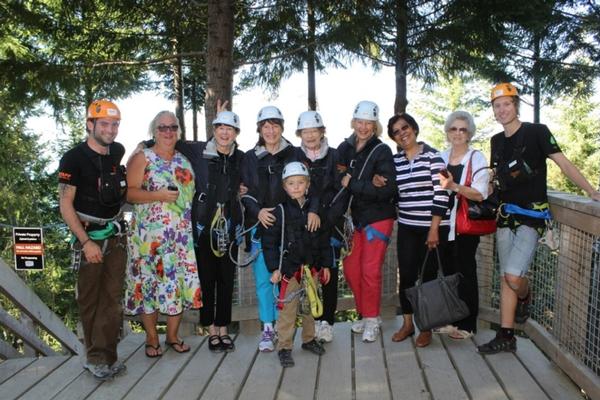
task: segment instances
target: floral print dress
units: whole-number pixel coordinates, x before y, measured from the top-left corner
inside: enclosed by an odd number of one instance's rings
[[[191,216],[191,206],[195,188],[193,171],[190,163],[181,153],[176,152],[170,161],[162,159],[151,149],[144,149],[147,164],[145,168],[142,189],[150,191],[156,191],[169,186],[177,186],[179,193],[177,201],[173,203],[155,202],[134,205],[129,250],[125,297],[125,313],[133,315],[158,311],[163,314],[176,315],[187,309],[201,307],[201,292],[193,244]]]

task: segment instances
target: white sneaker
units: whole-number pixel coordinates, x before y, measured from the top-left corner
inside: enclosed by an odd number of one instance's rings
[[[113,377],[113,373],[110,368],[107,364],[92,364],[87,362],[82,366],[86,369],[97,379],[102,381],[110,379]]]
[[[315,329],[314,337],[317,341],[321,341],[321,327],[322,321],[318,320],[315,320],[314,330]]]
[[[332,341],[333,339],[333,326],[328,323],[328,322],[323,320],[320,325],[320,329],[319,330],[320,334],[318,338],[319,341],[328,343]]]
[[[259,351],[264,352],[270,352],[274,351],[274,339],[275,335],[273,331],[274,330],[268,329],[263,331],[262,335],[261,340],[259,343]]]
[[[351,328],[352,332],[359,334],[364,332],[365,328],[365,321],[362,319],[361,319],[353,322]]]
[[[365,327],[363,332],[362,337],[363,342],[375,342],[378,336],[380,328],[379,327],[379,323],[377,318],[365,318]]]

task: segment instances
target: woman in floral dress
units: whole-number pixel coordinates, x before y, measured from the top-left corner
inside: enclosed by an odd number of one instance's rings
[[[151,358],[162,355],[156,328],[159,313],[167,315],[167,332],[165,344],[180,353],[189,351],[190,347],[179,338],[178,329],[184,310],[201,308],[200,286],[193,244],[191,217],[191,203],[195,191],[193,171],[190,162],[174,148],[179,136],[179,126],[177,117],[169,111],[161,111],[151,122],[150,129],[155,141],[155,146],[133,155],[128,166],[128,201],[135,205],[131,227],[132,235],[129,242],[129,258],[125,299],[125,313],[140,316],[146,333],[146,355]]]

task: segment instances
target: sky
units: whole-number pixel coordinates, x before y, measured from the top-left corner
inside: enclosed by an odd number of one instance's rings
[[[318,110],[324,121],[326,128],[326,135],[330,144],[335,147],[351,133],[350,123],[355,105],[362,100],[373,100],[379,105],[381,118],[386,120],[393,114],[394,90],[394,80],[393,69],[387,68],[374,73],[369,68],[357,65],[345,70],[329,70],[327,74],[320,74],[316,76]],[[234,95],[232,110],[240,116],[241,131],[237,140],[242,150],[248,150],[254,146],[258,138],[256,130],[256,119],[259,109],[267,105],[274,105],[280,109],[284,117],[284,137],[296,145],[300,143],[295,134],[299,114],[308,109],[307,94],[307,82],[305,74],[296,74],[283,82],[277,94],[273,96],[259,87],[244,91]],[[124,144],[127,150],[133,149],[138,142],[147,136],[149,122],[158,111],[165,110],[174,111],[175,105],[157,95],[145,93],[117,103],[122,112],[122,121],[118,140]],[[199,140],[206,140],[203,113],[199,115]],[[188,140],[192,137],[192,116],[189,111],[186,115],[186,126]]]
[[[318,109],[326,125],[326,135],[331,146],[337,147],[343,139],[351,134],[350,123],[355,105],[362,100],[370,100],[379,104],[383,127],[393,112],[394,92],[394,72],[392,68],[383,68],[376,72],[362,65],[355,65],[348,69],[331,69],[325,74],[321,73],[316,76]],[[258,138],[256,131],[256,117],[261,107],[268,105],[275,105],[282,111],[285,121],[284,137],[297,146],[300,142],[295,133],[299,114],[308,109],[306,74],[296,74],[283,82],[277,94],[272,94],[258,87],[235,94],[233,100],[232,110],[240,116],[241,130],[237,140],[242,150],[248,150],[254,146]],[[165,99],[159,93],[143,92],[132,96],[127,99],[115,101],[121,111],[122,117],[119,133],[116,140],[126,147],[126,158],[139,142],[148,138],[148,127],[151,120],[159,111],[166,110],[175,111],[175,103]],[[30,120],[27,127],[49,141],[61,134],[49,115]],[[199,127],[199,140],[205,140],[204,113],[198,115]],[[191,139],[192,115],[188,110],[186,117],[187,138]]]
[[[380,106],[381,122],[385,130],[387,120],[392,116],[395,93],[394,68],[384,67],[377,71],[355,62],[349,69],[328,69],[327,73],[318,73],[316,79],[318,110],[324,121],[326,128],[326,136],[330,145],[336,147],[351,134],[350,123],[355,106],[361,100],[372,100]],[[256,131],[256,117],[261,107],[268,105],[275,105],[282,111],[285,121],[284,137],[291,141],[294,145],[299,145],[300,141],[295,135],[298,117],[300,113],[308,109],[307,96],[307,81],[305,73],[297,73],[284,81],[276,94],[272,94],[258,87],[235,94],[233,100],[232,110],[240,116],[241,130],[237,140],[242,150],[248,150],[254,146],[258,138]],[[119,134],[116,140],[126,147],[126,158],[139,142],[148,138],[148,127],[151,120],[159,111],[166,110],[175,111],[175,104],[155,92],[144,92],[133,95],[129,98],[115,101],[121,110],[122,118]],[[30,120],[28,127],[36,133],[41,134],[44,139],[50,140],[61,134],[51,118],[47,116]],[[420,95],[418,84],[409,83],[409,113],[411,105]],[[199,127],[199,140],[205,140],[204,123],[204,116],[202,112],[198,115]],[[186,117],[187,138],[191,139],[192,115],[188,110]],[[393,148],[396,147],[384,132],[381,138]],[[525,114],[523,120],[530,121],[530,117]]]

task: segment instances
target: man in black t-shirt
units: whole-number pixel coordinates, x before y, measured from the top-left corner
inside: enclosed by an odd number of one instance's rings
[[[493,136],[491,142],[491,160],[502,205],[515,205],[531,215],[512,213],[507,207],[503,206],[498,218],[496,238],[500,266],[501,284],[500,310],[501,314],[501,328],[494,339],[478,347],[478,351],[483,354],[493,354],[505,351],[512,352],[516,351],[516,340],[514,336],[514,323],[524,323],[529,316],[529,306],[531,295],[526,274],[533,259],[539,238],[545,227],[545,218],[535,218],[536,214],[541,215],[549,209],[547,197],[546,159],[551,158],[569,179],[583,190],[594,200],[600,201],[600,193],[594,189],[580,172],[564,155],[546,125],[520,122],[519,117],[519,99],[517,90],[511,83],[500,83],[492,89],[491,98],[494,114],[497,121],[503,125],[504,131]]]
[[[125,149],[121,144],[114,142],[120,124],[120,112],[115,104],[106,100],[96,100],[88,108],[86,125],[87,139],[64,154],[59,164],[59,200],[61,215],[75,237],[74,250],[84,254],[79,269],[76,295],[82,323],[87,354],[85,366],[97,379],[106,380],[125,371],[125,365],[117,359],[117,347],[122,317],[121,300],[126,258],[126,236],[121,234],[123,225],[119,219],[121,206],[125,199],[126,188],[125,171],[120,165]]]

